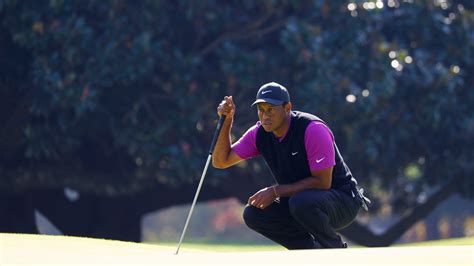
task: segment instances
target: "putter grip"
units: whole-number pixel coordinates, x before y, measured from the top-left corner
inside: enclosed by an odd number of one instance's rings
[[[225,115],[221,115],[217,125],[216,131],[215,131],[211,145],[209,152],[210,155],[212,155],[214,149],[219,135],[223,124],[225,120],[226,116]]]

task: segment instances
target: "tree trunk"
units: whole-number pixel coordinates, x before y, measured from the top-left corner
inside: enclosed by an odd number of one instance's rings
[[[455,193],[458,185],[456,178],[435,193],[424,203],[417,206],[404,216],[396,223],[387,230],[387,231],[380,235],[375,234],[367,227],[356,222],[341,230],[339,232],[349,239],[361,245],[372,247],[384,247],[389,246],[399,239],[409,228],[432,212],[438,205]]]

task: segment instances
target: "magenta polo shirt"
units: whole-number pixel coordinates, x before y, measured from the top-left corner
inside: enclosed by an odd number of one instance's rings
[[[335,166],[335,160],[334,139],[331,131],[325,124],[318,121],[312,121],[306,128],[304,141],[308,160],[308,164],[311,171],[317,171],[329,168]],[[248,129],[242,137],[236,142],[232,146],[233,151],[242,159],[248,159],[260,155],[256,145],[256,138],[258,129],[262,125],[259,120],[255,125]],[[286,135],[279,139],[280,143],[286,136]]]

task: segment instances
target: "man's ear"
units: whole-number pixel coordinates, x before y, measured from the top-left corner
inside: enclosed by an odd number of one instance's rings
[[[292,108],[292,103],[290,102],[288,102],[285,106],[285,110],[288,114],[291,110]]]

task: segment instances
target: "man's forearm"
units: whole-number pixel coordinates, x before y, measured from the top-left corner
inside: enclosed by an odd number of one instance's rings
[[[277,185],[274,188],[276,193],[278,197],[289,197],[298,192],[310,189],[328,189],[325,181],[324,183],[320,177],[311,176],[311,177],[306,178],[299,181],[291,184]]]

